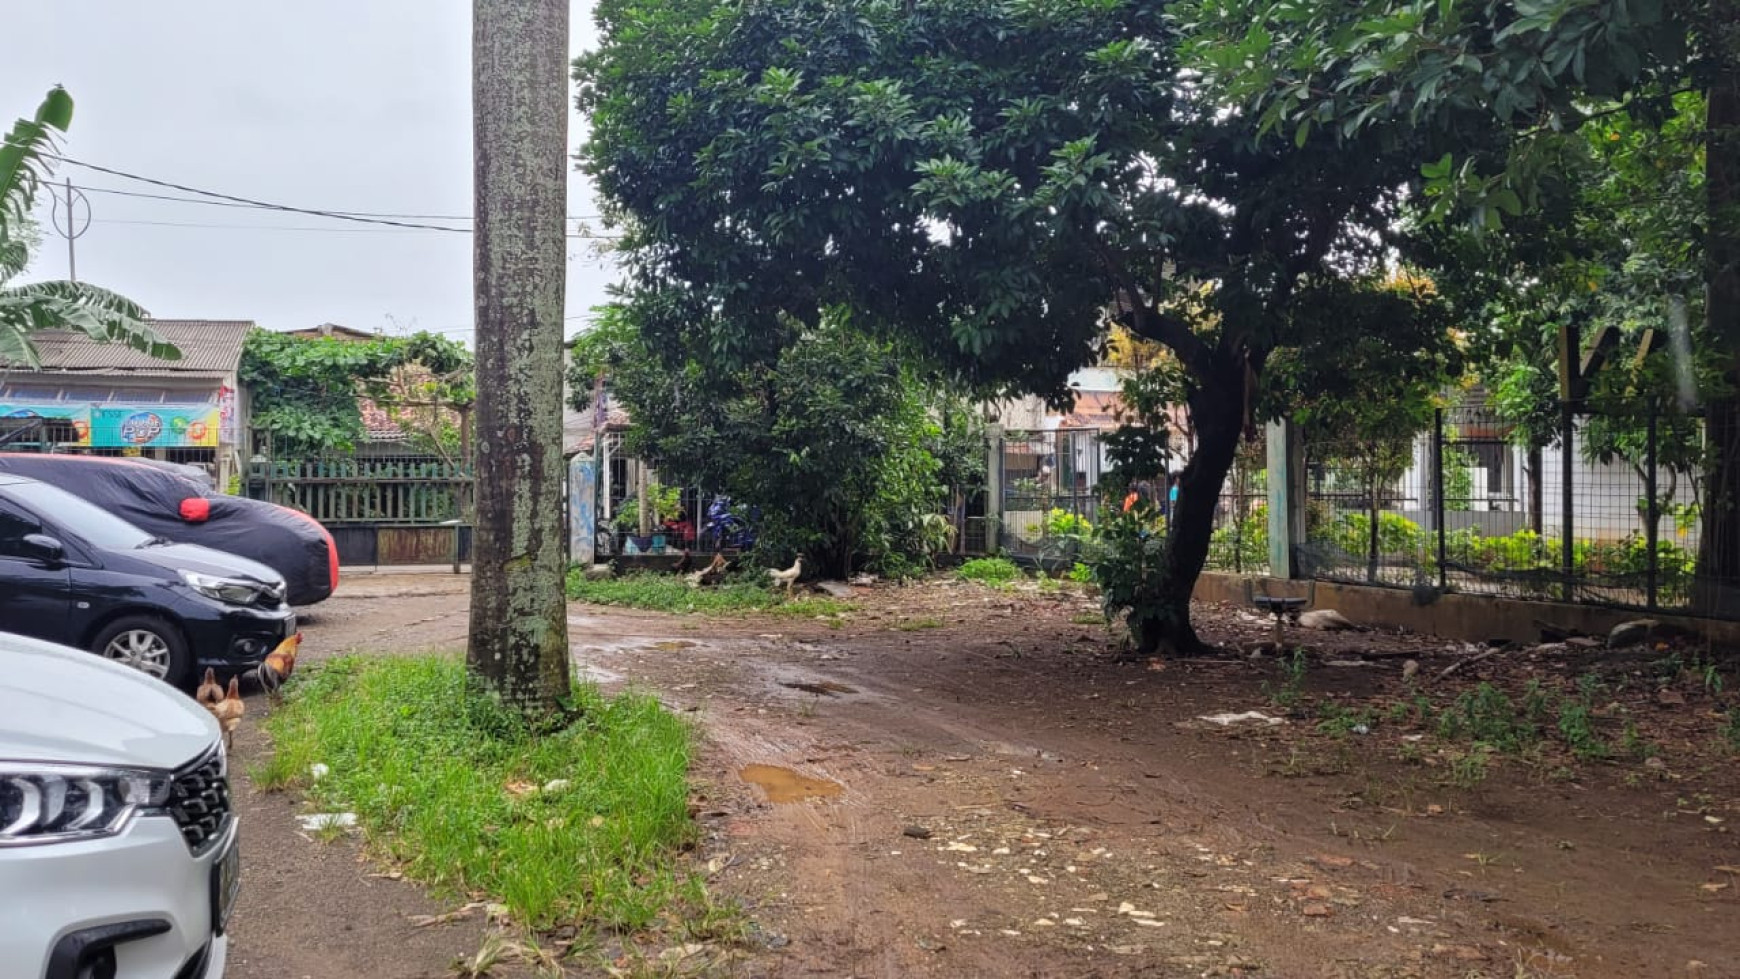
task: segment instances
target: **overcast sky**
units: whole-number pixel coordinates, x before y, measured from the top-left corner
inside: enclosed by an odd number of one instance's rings
[[[6,5],[7,54],[0,62],[0,126],[33,112],[49,87],[64,83],[77,104],[64,155],[137,175],[269,202],[327,210],[466,216],[471,213],[470,10],[468,0],[300,0],[270,3],[216,0],[11,0]],[[425,328],[469,342],[472,313],[470,236],[359,225],[313,217],[125,197],[94,189],[189,195],[64,165],[54,175],[91,189],[92,223],[76,245],[79,278],[120,291],[162,318],[249,319],[276,330],[329,322],[391,332]],[[615,272],[581,241],[569,240],[568,333],[580,329],[586,309],[602,300]],[[66,243],[50,229],[47,207],[38,210],[46,236],[27,280],[66,277]],[[575,172],[569,182],[569,216],[595,214],[587,183]],[[593,36],[589,5],[574,5],[570,48],[578,52]],[[583,139],[583,121],[570,113],[570,148]],[[469,220],[425,222],[469,227]]]

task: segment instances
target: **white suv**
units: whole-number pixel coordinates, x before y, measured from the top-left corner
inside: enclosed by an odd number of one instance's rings
[[[146,675],[78,650],[0,632],[0,903],[0,973],[24,979],[220,979],[228,950],[223,929],[238,892],[240,871],[236,821],[231,811],[225,754],[218,724],[197,702]]]

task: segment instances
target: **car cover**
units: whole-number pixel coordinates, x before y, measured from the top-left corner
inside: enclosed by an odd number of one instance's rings
[[[304,606],[327,598],[338,584],[337,550],[327,530],[307,514],[263,501],[224,495],[208,495],[198,484],[173,471],[118,458],[83,456],[0,453],[0,471],[49,483],[101,507],[149,533],[175,542],[195,544],[249,558],[271,567],[285,579],[290,603]]]

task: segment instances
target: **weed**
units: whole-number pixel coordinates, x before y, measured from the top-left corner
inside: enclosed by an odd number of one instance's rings
[[[675,613],[743,613],[758,612],[797,617],[837,616],[853,609],[851,604],[824,597],[785,598],[782,591],[751,582],[730,582],[716,587],[692,588],[680,577],[647,573],[631,574],[619,578],[589,580],[579,570],[570,573],[567,583],[567,596],[573,600]]]
[[[1592,705],[1596,697],[1607,690],[1606,686],[1598,675],[1591,673],[1586,673],[1579,676],[1576,683],[1579,698],[1586,705]]]
[[[1447,740],[1468,740],[1483,743],[1506,753],[1518,753],[1538,739],[1538,729],[1519,713],[1509,697],[1490,683],[1483,682],[1472,690],[1466,691],[1439,717],[1438,726],[1439,735]]]
[[[1106,618],[1100,614],[1083,612],[1073,615],[1069,621],[1073,624],[1078,625],[1106,625]]]
[[[956,574],[959,579],[995,586],[1010,583],[1023,577],[1022,569],[1006,558],[994,557],[992,558],[976,558],[963,563],[957,570]]]
[[[1608,753],[1608,747],[1600,738],[1594,728],[1590,705],[1585,701],[1568,699],[1561,701],[1557,725],[1560,733],[1573,753],[1580,759],[1593,760],[1604,758]]]
[[[1642,761],[1659,754],[1659,747],[1642,737],[1640,732],[1635,723],[1627,721],[1623,730],[1621,741],[1621,750],[1627,755],[1637,760]]]
[[[1419,765],[1424,763],[1424,753],[1420,744],[1416,742],[1403,742],[1398,749],[1398,760],[1404,764]]]
[[[1070,581],[1080,584],[1087,584],[1094,582],[1094,575],[1091,567],[1081,562],[1076,562],[1069,571],[1068,576]]]
[[[942,620],[932,617],[923,617],[903,620],[896,625],[896,630],[908,632],[940,628],[944,625]]]
[[[1265,681],[1262,686],[1263,692],[1276,707],[1291,712],[1298,706],[1303,696],[1303,684],[1307,667],[1307,662],[1302,649],[1295,649],[1292,655],[1282,661],[1282,681],[1278,686]]]
[[[1449,781],[1455,786],[1465,789],[1471,789],[1479,785],[1488,777],[1493,752],[1491,746],[1481,743],[1475,743],[1468,751],[1457,753],[1451,756],[1448,768]]]
[[[1532,725],[1538,725],[1546,720],[1550,712],[1551,696],[1539,680],[1531,679],[1525,684],[1522,700],[1522,717]]]
[[[261,785],[274,790],[300,785],[322,811],[353,810],[372,847],[411,877],[450,895],[486,894],[506,905],[515,919],[537,929],[567,923],[631,931],[644,929],[681,910],[693,893],[686,884],[679,851],[695,836],[687,811],[690,730],[648,696],[628,695],[607,699],[587,685],[577,688],[573,704],[579,719],[563,730],[535,734],[515,715],[476,693],[457,659],[342,657],[313,670],[265,725],[278,750],[258,774]],[[330,772],[314,783],[305,776],[317,761]]]
[[[1325,702],[1319,706],[1320,721],[1317,730],[1339,737],[1357,733],[1368,733],[1378,723],[1375,711],[1368,707],[1355,711],[1331,702]]]

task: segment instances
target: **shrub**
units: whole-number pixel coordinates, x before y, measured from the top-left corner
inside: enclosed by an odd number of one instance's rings
[[[999,585],[1008,583],[1023,577],[1021,569],[1008,559],[997,557],[990,558],[976,558],[963,563],[956,573],[960,579],[991,585]]]

